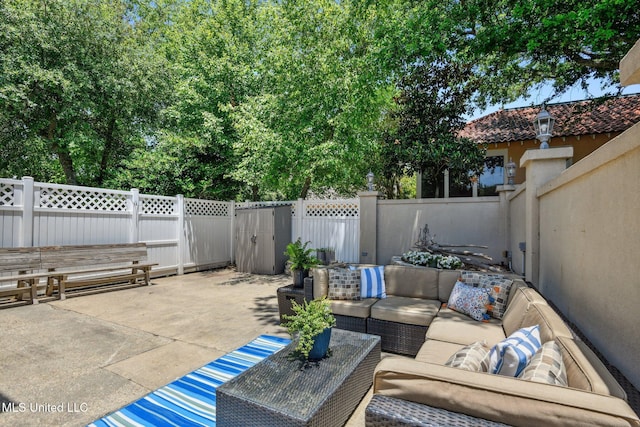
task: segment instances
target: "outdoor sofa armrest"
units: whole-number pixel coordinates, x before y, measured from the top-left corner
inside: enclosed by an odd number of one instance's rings
[[[389,357],[383,359],[377,366],[374,377],[374,394],[380,394],[465,414],[476,417],[516,425],[527,425],[564,426],[569,425],[640,426],[640,420],[628,404],[620,398],[571,388],[520,380],[516,378],[477,372],[472,372],[450,367],[398,357]]]
[[[314,299],[313,289],[314,283],[314,281],[313,276],[309,276],[304,279],[303,283],[304,293],[304,297],[305,301],[310,301]]]

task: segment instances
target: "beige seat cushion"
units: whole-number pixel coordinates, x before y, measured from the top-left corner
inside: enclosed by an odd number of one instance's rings
[[[441,305],[440,301],[418,298],[413,298],[397,296],[388,296],[386,298],[378,300],[371,308],[371,317],[376,319],[421,326],[429,326],[439,310]]]
[[[439,314],[430,324],[426,335],[427,339],[432,339],[452,343],[459,344],[463,346],[478,341],[485,340],[490,347],[505,339],[505,334],[501,324],[498,320],[494,319],[488,322],[481,322],[474,320],[463,314],[445,308],[440,310]]]
[[[378,300],[375,298],[367,298],[360,300],[331,300],[331,308],[334,314],[338,315],[362,318],[366,318],[370,317],[371,308]]]
[[[459,344],[435,340],[426,340],[415,357],[415,360],[443,365],[449,358],[464,346]]]

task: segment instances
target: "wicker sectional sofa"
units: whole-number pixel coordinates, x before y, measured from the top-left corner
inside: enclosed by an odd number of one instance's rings
[[[425,341],[425,337],[431,321],[435,319],[443,303],[447,302],[453,286],[460,275],[460,271],[393,265],[386,265],[384,271],[384,275],[387,298],[383,299],[370,298],[357,300],[333,300],[331,306],[337,321],[338,328],[368,333],[381,336],[382,351],[415,356]],[[329,268],[315,268],[312,275],[313,280],[305,283],[305,295],[306,299],[325,297],[329,294]],[[514,277],[519,286],[526,286],[520,278]]]
[[[609,425],[640,426],[638,416],[627,403],[625,392],[590,348],[576,337],[558,314],[549,306],[544,298],[518,278],[513,278],[503,317],[482,323],[442,305],[447,302],[460,272],[407,266],[389,265],[384,270],[387,298],[352,301],[331,301],[339,328],[351,329],[382,336],[382,351],[409,355],[413,357],[391,355],[382,359],[375,371],[373,397],[366,410],[367,426],[414,425],[494,425],[498,423],[527,426],[552,425]],[[471,344],[482,341],[491,347],[522,328],[539,325],[540,341],[544,343],[553,340],[559,349],[566,372],[567,386],[552,385],[483,372],[472,372],[445,365],[452,355]],[[328,272],[324,269],[315,269],[313,275],[313,297],[328,295]]]

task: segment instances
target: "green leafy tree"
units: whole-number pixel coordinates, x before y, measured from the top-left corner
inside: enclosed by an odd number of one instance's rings
[[[468,83],[469,68],[443,60],[427,64],[419,63],[408,68],[407,73],[398,84],[399,94],[396,100],[397,108],[391,112],[390,117],[396,122],[393,131],[387,134],[383,140],[382,158],[386,160],[383,176],[389,179],[398,180],[408,172],[422,172],[425,182],[434,189],[435,198],[444,196],[439,191],[443,181],[443,171],[449,170],[451,178],[458,184],[468,183],[469,174],[480,174],[484,165],[485,150],[472,141],[456,137],[457,133],[464,125],[463,114],[467,111],[469,100],[474,91],[474,87]]]
[[[148,5],[139,11],[156,50],[164,55],[176,79],[172,86],[173,98],[162,110],[162,128],[153,135],[153,143],[138,149],[127,163],[128,169],[117,178],[120,183],[129,182],[148,191],[173,194],[180,193],[192,197],[234,199],[241,190],[241,183],[232,175],[238,164],[233,147],[238,138],[231,116],[233,110],[260,89],[260,76],[254,71],[262,55],[260,51],[262,23],[258,22],[260,3],[235,0],[213,2],[198,0],[187,2],[166,0]]]
[[[234,143],[235,152],[241,160],[233,176],[246,182],[251,188],[252,197],[270,194],[280,198],[305,198],[310,192],[321,193],[331,190],[349,194],[363,186],[363,178],[369,167],[372,155],[376,150],[374,129],[384,97],[380,96],[379,86],[367,70],[370,64],[371,24],[370,16],[353,8],[352,1],[338,2],[326,0],[279,2],[263,9],[264,38],[267,42],[256,71],[262,78],[263,90],[249,101],[234,110],[235,126],[241,138]]]
[[[376,27],[378,58],[386,69],[395,72],[419,59],[428,62],[445,54],[450,60],[475,65],[469,78],[478,86],[473,99],[477,106],[511,101],[535,92],[543,84],[553,83],[556,95],[577,84],[585,88],[590,79],[596,79],[613,94],[619,90],[618,63],[640,37],[640,17],[635,0],[596,0],[572,1],[527,0],[523,1],[505,0],[492,1],[482,0],[454,1],[431,0],[420,2],[399,0],[381,3]]]
[[[0,110],[1,146],[9,147],[10,153],[0,161],[0,175],[33,175],[36,179],[62,181],[70,184],[101,185],[114,173],[133,148],[144,144],[144,137],[155,122],[167,79],[162,63],[153,52],[140,43],[126,3],[116,0],[107,1],[53,0],[47,1],[12,0],[0,3]]]

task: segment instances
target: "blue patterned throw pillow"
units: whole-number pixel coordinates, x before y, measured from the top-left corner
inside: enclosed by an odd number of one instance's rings
[[[516,377],[522,372],[529,362],[532,357],[538,350],[541,346],[540,338],[539,325],[529,327],[520,329],[512,334],[507,338],[494,346],[489,353],[489,372],[502,375]]]
[[[490,307],[491,299],[490,291],[487,289],[474,287],[458,281],[454,286],[449,298],[447,306],[451,309],[461,313],[465,314],[478,321],[488,321],[487,309]]]
[[[374,267],[361,268],[361,298],[386,298],[386,294],[384,276],[384,266],[378,266]]]

